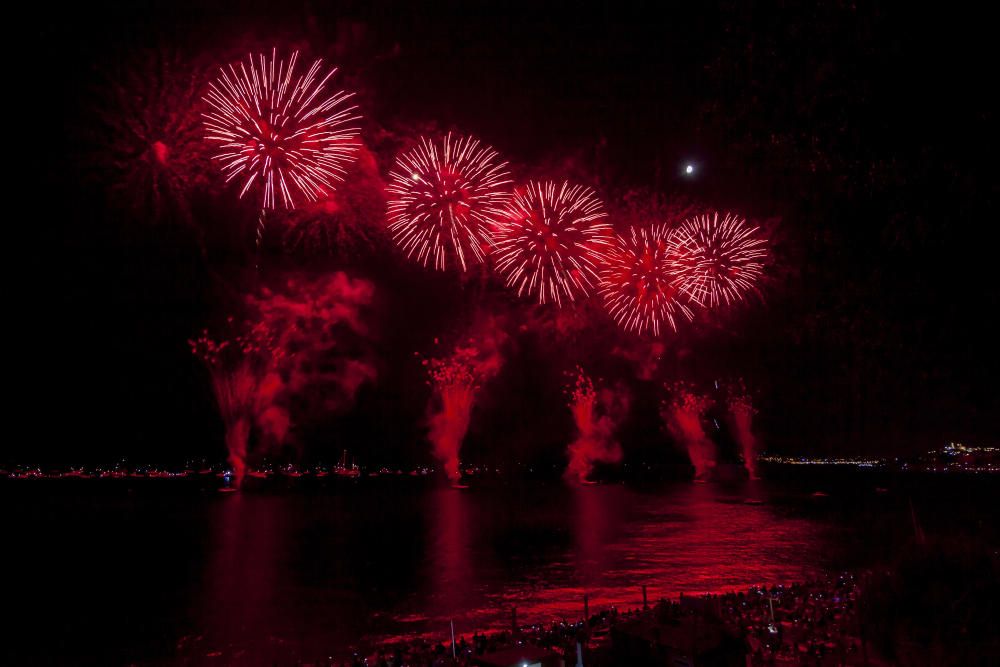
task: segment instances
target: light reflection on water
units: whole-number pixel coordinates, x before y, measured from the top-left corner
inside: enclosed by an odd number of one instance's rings
[[[483,543],[483,523],[475,523],[472,530],[456,530],[455,525],[466,524],[467,512],[490,515],[498,510],[473,494],[447,489],[435,490],[431,523],[438,537],[423,566],[436,583],[414,607],[423,606],[423,613],[399,613],[396,618],[406,621],[400,635],[419,634],[428,627],[435,635],[453,619],[461,619],[465,630],[508,627],[512,606],[523,623],[574,620],[583,615],[583,595],[588,595],[591,613],[613,606],[634,607],[642,604],[641,586],[646,584],[650,600],[679,595],[746,588],[751,585],[799,581],[815,576],[831,563],[824,555],[829,530],[816,521],[781,514],[768,504],[746,504],[763,492],[748,485],[734,490],[701,484],[681,485],[656,494],[641,494],[620,486],[569,487],[553,509],[533,507],[531,497],[514,499],[506,512],[523,512],[525,525],[541,524],[554,533],[569,530],[561,549],[542,544],[542,555],[529,553],[537,546],[527,539],[516,548],[525,552],[514,557],[532,562],[532,568],[514,568],[513,576],[502,576],[504,567]]]
[[[10,489],[2,511],[10,532],[22,537],[10,568],[33,586],[23,616],[31,625],[64,638],[63,643],[38,645],[61,656],[91,656],[93,664],[203,662],[287,663],[338,654],[363,642],[422,635],[443,638],[452,619],[459,633],[509,626],[513,607],[521,624],[580,618],[586,593],[592,614],[613,605],[632,607],[641,604],[641,585],[648,586],[650,600],[685,593],[744,588],[752,584],[801,580],[833,565],[845,522],[812,510],[808,493],[791,502],[776,500],[779,492],[764,482],[729,485],[674,483],[647,490],[622,485],[568,486],[559,482],[528,482],[458,490],[405,481],[334,484],[325,488],[225,494],[175,485],[58,487],[59,491]],[[98,594],[106,611],[96,616],[91,605]]]

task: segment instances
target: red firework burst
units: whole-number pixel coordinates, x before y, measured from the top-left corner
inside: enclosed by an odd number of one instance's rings
[[[746,293],[754,289],[763,273],[763,262],[767,255],[766,239],[761,236],[757,227],[747,225],[745,220],[731,214],[721,217],[717,212],[710,215],[697,216],[686,221],[673,232],[678,249],[678,262],[681,266],[686,289],[699,302],[708,307],[713,307],[741,300]]]
[[[134,214],[136,219],[157,223],[172,220],[190,223],[189,195],[207,181],[210,159],[203,139],[199,111],[201,104],[200,95],[208,78],[200,61],[188,59],[170,48],[152,47],[117,54],[112,65],[100,68],[101,76],[94,90],[95,102],[87,108],[88,128],[85,157],[89,169],[110,192],[113,202]]]
[[[388,211],[389,228],[394,240],[410,258],[414,258],[425,266],[432,260],[435,269],[446,270],[451,255],[463,270],[467,270],[467,259],[473,258],[481,262],[491,243],[491,236],[510,197],[507,186],[511,183],[505,162],[500,162],[496,151],[471,137],[453,137],[449,132],[440,145],[422,137],[419,146],[397,157],[395,168],[390,175]]]
[[[603,205],[590,188],[578,185],[571,186],[566,182],[529,182],[526,187],[516,189],[495,237],[496,268],[505,277],[508,287],[517,289],[518,295],[537,294],[539,302],[554,301],[561,306],[565,299],[571,301],[588,293],[598,279],[598,265],[613,241],[610,225],[606,224]]]
[[[607,254],[600,275],[599,291],[610,314],[624,329],[641,334],[649,330],[658,337],[661,325],[665,320],[676,331],[675,316],[682,315],[691,321],[693,314],[687,304],[698,300],[687,291],[683,264],[678,262],[678,248],[674,236],[665,226],[655,225],[643,228],[632,227],[628,236],[619,235]]]
[[[270,60],[264,55],[220,69],[220,74],[204,99],[212,110],[203,115],[207,141],[217,146],[216,159],[220,161],[227,183],[237,178],[242,179],[241,198],[255,183],[263,189],[262,209],[274,209],[279,197],[284,208],[295,208],[298,200],[313,201],[332,194],[359,148],[356,107],[347,103],[354,94],[341,91],[328,95],[327,85],[337,70],[332,67],[324,76],[322,60],[317,59],[304,75],[295,75],[298,52],[293,53],[289,61],[279,60],[273,50]]]

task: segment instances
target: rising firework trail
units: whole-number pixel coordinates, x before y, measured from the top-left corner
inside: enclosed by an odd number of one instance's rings
[[[702,423],[703,417],[710,404],[708,397],[697,394],[681,382],[667,387],[669,395],[661,404],[661,416],[671,435],[686,449],[691,463],[695,467],[695,480],[704,480],[708,478],[716,464],[715,445],[705,433]]]
[[[617,236],[607,252],[600,274],[599,292],[608,311],[620,326],[641,335],[647,332],[659,337],[662,324],[666,322],[676,331],[676,317],[682,316],[691,321],[693,314],[688,303],[697,303],[697,299],[687,291],[688,281],[684,277],[685,265],[678,261],[678,247],[673,234],[664,226],[655,225],[641,228],[631,227],[629,234]]]
[[[388,210],[389,229],[394,240],[407,255],[426,266],[430,263],[435,269],[444,270],[453,264],[465,271],[471,261],[482,262],[492,243],[492,235],[510,198],[508,187],[511,183],[505,162],[501,162],[496,151],[471,137],[454,137],[449,132],[439,144],[423,137],[417,147],[399,156],[390,175]]]
[[[540,303],[572,301],[587,294],[598,281],[599,266],[613,241],[611,227],[606,221],[602,203],[592,189],[579,185],[551,182],[532,182],[515,190],[496,237],[496,268],[505,277],[507,286],[517,290],[518,295],[534,295]]]
[[[710,215],[703,215],[690,218],[673,232],[678,249],[678,262],[681,266],[686,290],[699,302],[709,307],[733,303],[755,288],[763,273],[763,263],[767,255],[766,239],[761,236],[758,227],[748,225],[745,220],[730,214],[721,217],[717,212]]]
[[[359,148],[356,107],[349,103],[353,93],[328,91],[327,87],[336,71],[333,67],[324,75],[322,60],[317,59],[303,75],[295,73],[299,54],[295,51],[288,61],[279,60],[275,49],[269,58],[263,54],[223,68],[204,99],[211,109],[203,115],[207,141],[216,147],[215,159],[221,163],[226,182],[237,180],[241,185],[240,198],[253,186],[262,190],[262,209],[273,209],[279,204],[285,208],[294,208],[301,203],[315,201],[333,193]]]
[[[596,463],[616,463],[622,459],[621,445],[614,439],[614,431],[627,408],[627,396],[622,389],[613,390],[606,388],[596,389],[592,380],[578,367],[574,380],[568,391],[570,409],[572,413],[577,432],[576,438],[568,447],[569,462],[565,475],[567,479],[583,483],[587,483]]]

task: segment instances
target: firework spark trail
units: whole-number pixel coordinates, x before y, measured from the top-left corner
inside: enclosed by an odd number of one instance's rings
[[[516,289],[519,296],[536,294],[539,303],[572,301],[587,294],[598,281],[598,266],[613,241],[611,226],[606,222],[603,206],[592,189],[578,185],[550,182],[529,182],[526,186],[516,189],[495,238],[496,269],[505,277],[507,286]]]
[[[677,261],[682,268],[681,275],[684,281],[686,291],[700,303],[712,308],[724,303],[729,304],[742,299],[746,293],[754,290],[763,273],[763,262],[767,255],[766,239],[760,236],[758,227],[749,226],[744,219],[728,214],[721,218],[717,212],[711,215],[696,216],[687,220],[675,230],[673,235],[678,248]]]
[[[628,235],[618,235],[606,255],[600,274],[599,292],[608,311],[619,325],[640,335],[647,331],[659,337],[662,323],[667,322],[676,331],[676,316],[683,316],[691,321],[693,313],[687,302],[698,303],[694,295],[688,292],[688,282],[684,276],[685,264],[678,262],[678,246],[674,236],[665,226],[655,225],[642,228],[632,227]]]
[[[757,443],[752,431],[753,416],[757,413],[752,404],[751,398],[744,385],[740,382],[728,389],[727,404],[730,422],[736,439],[740,446],[745,467],[751,479],[758,479],[756,464]]]
[[[456,262],[464,272],[472,260],[482,262],[492,243],[492,236],[510,199],[508,187],[511,182],[506,162],[500,162],[496,151],[471,137],[453,137],[449,132],[439,145],[423,137],[418,147],[397,157],[395,168],[390,174],[388,212],[389,229],[394,240],[407,255],[425,266],[431,261],[435,269],[445,270],[450,262]]]
[[[569,390],[569,404],[577,431],[576,439],[570,444],[567,450],[569,461],[565,476],[573,481],[586,482],[591,474],[596,463],[616,463],[622,459],[622,451],[618,442],[614,440],[614,431],[627,407],[627,398],[623,390],[595,389],[593,382],[581,369],[577,368],[574,383]]]
[[[704,480],[709,476],[716,464],[716,455],[714,443],[705,434],[702,424],[702,418],[709,405],[709,398],[696,394],[681,382],[667,388],[671,395],[661,406],[661,415],[671,435],[686,448],[690,460],[695,469],[695,479]]]
[[[354,158],[359,146],[356,107],[347,103],[354,94],[341,91],[328,95],[325,88],[338,69],[322,74],[323,60],[317,59],[304,75],[295,75],[299,52],[294,52],[289,61],[279,60],[274,49],[270,59],[259,53],[256,64],[252,55],[246,61],[223,68],[203,99],[212,109],[203,115],[207,141],[217,146],[215,158],[219,160],[227,183],[239,177],[242,181],[240,198],[255,184],[263,188],[262,208],[276,208],[279,198],[284,208],[296,208],[297,198],[310,202],[331,194],[344,177],[346,167]]]

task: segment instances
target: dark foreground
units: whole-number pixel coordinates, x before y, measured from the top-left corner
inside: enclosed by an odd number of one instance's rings
[[[621,612],[614,608],[580,622],[520,627],[514,623],[510,631],[459,637],[453,642],[414,641],[381,648],[369,657],[358,655],[344,663],[324,662],[332,667],[369,665],[388,666],[416,665],[548,664],[583,664],[595,666],[700,664],[737,666],[787,664],[843,665],[886,664],[864,640],[858,613],[859,590],[854,575],[844,574],[809,583],[751,589],[740,593],[682,597],[675,601],[659,600],[655,605]]]
[[[7,601],[16,614],[1,650],[10,654],[3,664],[285,665],[351,661],[354,654],[393,661],[394,646],[433,646],[448,640],[452,622],[470,660],[484,636],[511,630],[514,609],[519,627],[544,627],[558,639],[548,644],[558,652],[573,650],[583,617],[598,616],[585,642],[594,665],[622,629],[664,614],[687,636],[687,616],[697,617],[700,629],[713,627],[762,661],[789,655],[859,664],[861,627],[870,629],[869,655],[933,655],[920,641],[960,657],[988,619],[980,596],[993,594],[998,524],[992,510],[1000,494],[990,478],[854,474],[802,474],[763,482],[626,484],[573,487],[557,482],[506,483],[454,490],[423,481],[378,481],[224,494],[167,480],[19,481],[0,485]],[[869,608],[881,611],[856,624],[850,594],[831,604],[842,571],[875,577]],[[763,593],[731,594],[755,586],[775,590],[775,633],[764,627]],[[903,559],[940,543],[964,548],[909,565]],[[641,609],[643,585],[650,601],[686,599],[642,614],[612,614],[612,609]],[[698,609],[693,599],[704,593],[726,594],[714,609]],[[789,594],[791,583],[809,581],[818,587]],[[945,573],[951,578],[931,587],[909,581],[929,582]],[[427,664],[427,652],[404,663]],[[976,654],[967,650],[964,664],[976,664]],[[530,630],[524,640],[545,643]],[[911,579],[891,579],[901,571]]]

